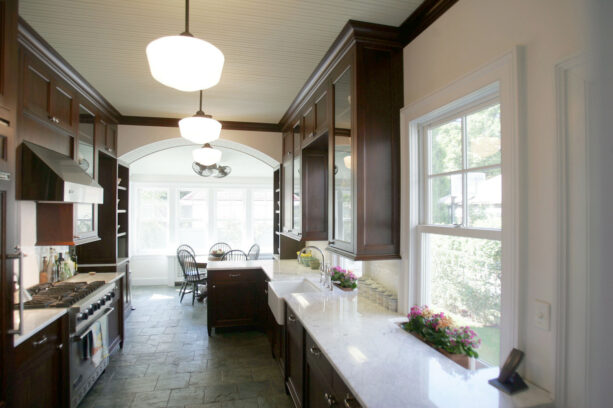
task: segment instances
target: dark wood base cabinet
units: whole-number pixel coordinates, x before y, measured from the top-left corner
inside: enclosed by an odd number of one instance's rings
[[[360,408],[361,406],[353,395],[349,388],[334,369],[315,342],[306,331],[291,308],[286,305],[285,356],[286,360],[285,378],[287,390],[292,398],[296,408],[322,408],[335,407]]]
[[[296,407],[299,408],[303,407],[304,399],[304,338],[305,332],[302,325],[290,307],[286,303],[285,318],[285,381],[286,387]]]
[[[212,333],[213,328],[251,326],[265,328],[268,321],[267,310],[267,277],[261,269],[229,269],[227,270],[209,270],[207,281],[207,326],[209,337]]]
[[[18,346],[15,350],[16,367],[13,392],[13,407],[17,408],[46,407],[69,407],[69,401],[69,378],[68,315],[64,316],[53,323]]]

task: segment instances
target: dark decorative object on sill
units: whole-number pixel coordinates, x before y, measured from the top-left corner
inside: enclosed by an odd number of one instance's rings
[[[232,170],[230,166],[222,166],[215,164],[207,166],[200,164],[196,162],[193,162],[192,167],[195,173],[203,177],[211,177],[222,178],[228,176]]]
[[[501,369],[498,377],[488,381],[491,385],[508,394],[513,394],[527,389],[528,385],[523,380],[516,370],[523,359],[524,354],[521,350],[514,348],[510,353]]]

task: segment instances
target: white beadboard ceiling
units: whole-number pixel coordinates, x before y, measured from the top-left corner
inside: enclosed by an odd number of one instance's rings
[[[204,111],[221,120],[277,123],[348,19],[399,26],[423,0],[191,0],[190,5],[190,30],[194,36],[207,40],[219,48],[225,55],[225,64],[220,84],[204,92]],[[184,0],[19,0],[20,15],[124,115],[171,117],[182,117],[196,113],[198,100],[198,93],[182,93],[159,84],[150,75],[145,53],[146,44],[160,36],[180,34],[184,28]]]

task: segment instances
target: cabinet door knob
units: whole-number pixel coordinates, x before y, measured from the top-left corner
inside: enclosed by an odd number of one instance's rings
[[[41,345],[45,344],[48,340],[47,336],[43,336],[40,340],[36,341],[35,341],[31,344],[35,347],[41,346]]]
[[[228,276],[231,278],[237,278],[241,276],[241,274],[239,273],[237,274],[229,274]]]
[[[62,350],[63,348],[63,344],[59,344],[57,347],[58,350]]]
[[[351,395],[347,394],[344,400],[344,404],[345,408],[354,408],[356,405],[356,400]]]
[[[288,317],[288,319],[290,322],[294,322],[296,321],[296,317],[293,315],[291,313]]]
[[[320,356],[321,352],[316,346],[312,346],[309,350],[311,354],[315,355],[316,356]]]
[[[325,399],[329,407],[332,407],[336,405],[336,401],[333,395],[329,393],[326,392],[324,395],[324,399]]]

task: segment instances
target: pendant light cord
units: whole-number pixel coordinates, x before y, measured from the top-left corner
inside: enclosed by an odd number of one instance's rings
[[[202,111],[202,98],[203,94],[202,90],[200,90],[199,99],[199,111]]]
[[[189,0],[186,0],[185,5],[185,31],[180,35],[188,36],[192,37],[192,35],[189,31]]]
[[[189,0],[186,0],[185,20],[185,32],[189,33]]]

